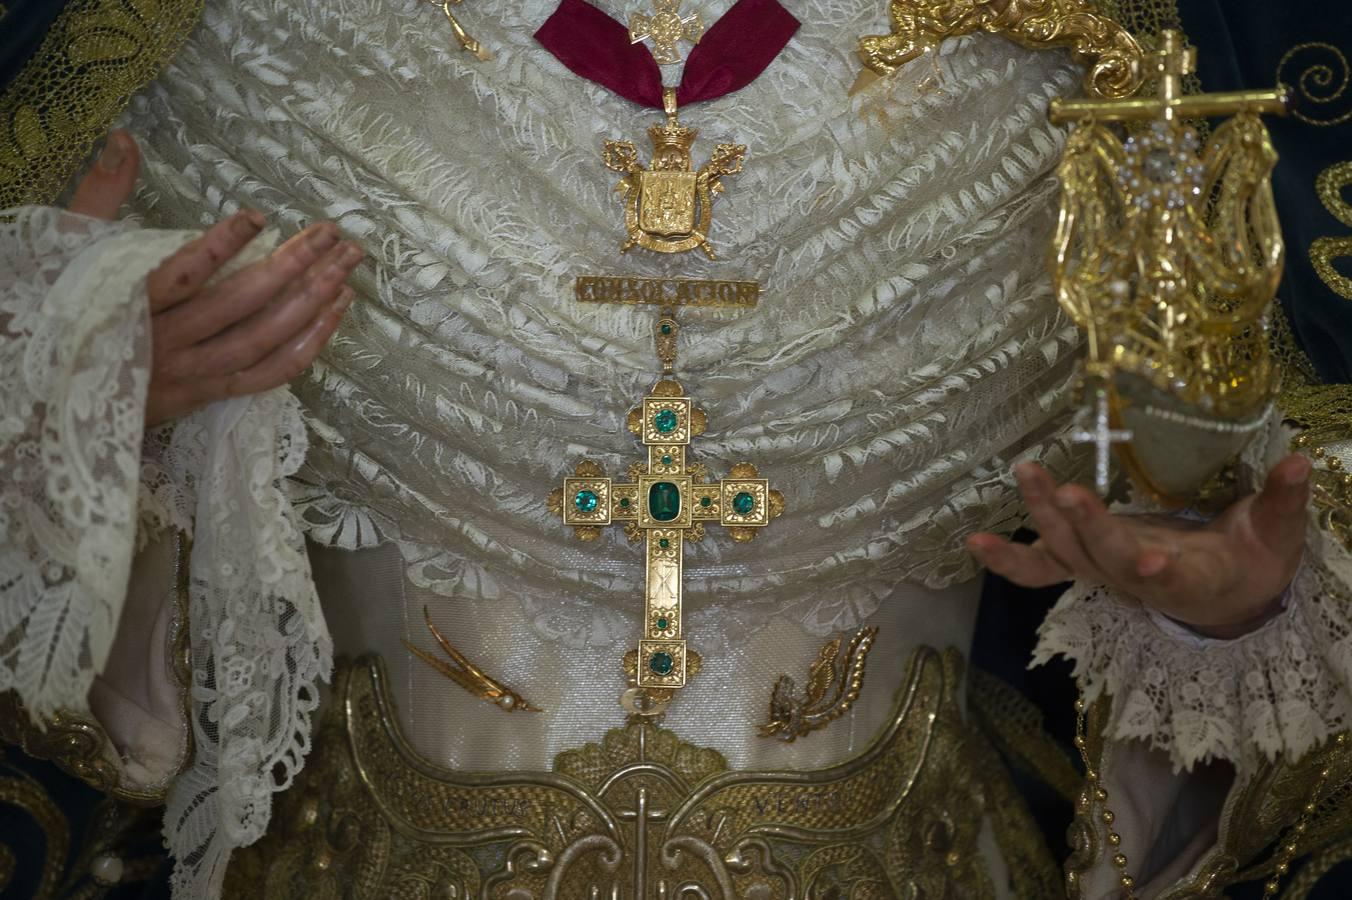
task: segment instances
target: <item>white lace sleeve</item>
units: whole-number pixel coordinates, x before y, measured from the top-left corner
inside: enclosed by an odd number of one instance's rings
[[[261,836],[268,821],[272,793],[287,786],[309,748],[309,715],[318,702],[317,682],[329,675],[331,651],[296,519],[283,484],[300,466],[307,444],[298,405],[287,389],[217,403],[146,437],[142,427],[151,356],[144,281],[153,267],[193,236],[186,232],[138,231],[130,224],[97,222],[50,209],[30,208],[0,213],[0,351],[0,555],[0,690],[14,689],[37,719],[62,709],[85,712],[91,680],[103,668],[125,597],[139,519],[193,529],[189,615],[195,755],[191,768],[170,787],[165,836],[176,859],[175,896],[216,898],[231,850]],[[257,238],[233,263],[242,266],[271,250],[275,236]]]
[[[1107,735],[1115,739],[1140,739],[1168,753],[1176,770],[1222,758],[1244,768],[1259,758],[1284,754],[1293,759],[1352,724],[1352,555],[1320,525],[1312,509],[1302,564],[1285,597],[1285,610],[1253,632],[1233,640],[1208,639],[1104,587],[1076,582],[1059,601],[1041,626],[1033,666],[1062,655],[1074,663],[1074,675],[1090,701],[1108,692],[1112,703]],[[1244,453],[1238,469],[1241,482],[1255,488],[1288,450],[1291,435],[1274,412],[1265,430]],[[1147,504],[1132,503],[1128,511],[1147,511]]]
[[[1292,586],[1286,610],[1250,634],[1231,641],[1198,640],[1159,620],[1137,602],[1117,595],[1104,587],[1076,583],[1061,599],[1044,623],[1034,661],[1037,665],[1061,654],[1074,662],[1074,674],[1091,701],[1106,691],[1113,698],[1109,734],[1116,739],[1140,738],[1169,753],[1176,768],[1186,768],[1218,758],[1242,765],[1260,755],[1297,757],[1352,723],[1352,626],[1348,604],[1347,561],[1331,567],[1315,545],[1329,542],[1316,528],[1305,561]],[[1345,550],[1322,547],[1343,556]]]

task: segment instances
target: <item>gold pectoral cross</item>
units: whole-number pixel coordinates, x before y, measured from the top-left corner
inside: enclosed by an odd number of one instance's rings
[[[627,652],[623,663],[631,682],[620,703],[633,714],[659,715],[675,694],[700,669],[700,655],[688,647],[683,629],[682,559],[684,542],[703,540],[707,524],[722,524],[735,542],[749,541],[785,509],[784,497],[749,463],[737,463],[723,480],[709,481],[706,466],[688,461],[687,452],[691,439],[705,432],[707,419],[672,375],[678,326],[671,312],[665,309],[658,319],[655,335],[664,375],[628,417],[627,426],[648,449],[647,461],[630,465],[628,482],[613,482],[596,462],[584,459],[549,499],[549,509],[572,527],[581,540],[596,540],[605,526],[621,522],[630,541],[647,543],[643,630],[637,649]]]

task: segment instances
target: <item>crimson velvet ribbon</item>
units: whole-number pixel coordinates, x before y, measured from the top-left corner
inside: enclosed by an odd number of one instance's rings
[[[537,40],[572,72],[597,83],[634,102],[657,109],[663,108],[663,85],[659,66],[646,45],[631,43],[627,27],[585,0],[564,0],[535,34]],[[676,97],[679,106],[720,97],[750,84],[773,61],[799,27],[801,23],[776,0],[739,0],[705,33],[689,54]]]

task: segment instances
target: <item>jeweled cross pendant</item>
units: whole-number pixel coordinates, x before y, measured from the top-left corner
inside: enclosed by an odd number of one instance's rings
[[[1094,423],[1092,429],[1079,429],[1071,434],[1070,439],[1076,443],[1091,443],[1095,445],[1095,481],[1097,490],[1100,496],[1106,496],[1110,486],[1110,457],[1113,444],[1127,442],[1133,438],[1131,430],[1117,430],[1111,428],[1110,406],[1106,387],[1101,385],[1095,388]]]
[[[664,364],[664,376],[628,417],[628,427],[648,449],[648,460],[630,465],[628,482],[614,482],[595,461],[583,460],[549,499],[549,509],[571,525],[581,540],[596,540],[604,526],[622,522],[630,542],[647,541],[643,629],[637,650],[628,652],[623,662],[632,684],[620,701],[632,714],[657,715],[700,667],[700,656],[686,644],[682,621],[682,563],[684,542],[702,540],[706,524],[722,524],[735,542],[749,541],[785,508],[784,496],[761,478],[755,466],[744,462],[733,466],[727,478],[710,482],[706,466],[688,461],[687,452],[691,439],[705,432],[707,418],[671,377],[678,325],[669,311],[663,311],[656,326],[658,353]]]
[[[632,15],[629,24],[630,43],[638,43],[647,40],[651,41],[653,57],[659,65],[675,64],[681,62],[682,58],[676,42],[684,40],[693,45],[699,42],[705,29],[701,17],[696,12],[682,18],[678,11],[682,0],[655,0],[655,14],[651,16],[640,13]]]

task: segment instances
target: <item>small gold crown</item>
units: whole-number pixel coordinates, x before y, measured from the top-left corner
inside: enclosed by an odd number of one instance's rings
[[[655,154],[661,155],[664,151],[675,150],[689,156],[699,130],[685,127],[673,120],[663,125],[656,125],[649,128],[648,133],[652,142]]]

